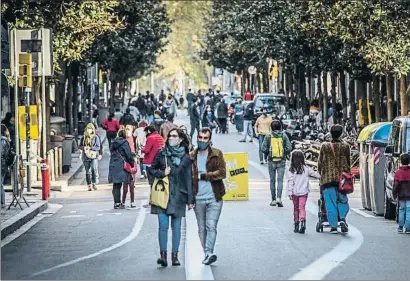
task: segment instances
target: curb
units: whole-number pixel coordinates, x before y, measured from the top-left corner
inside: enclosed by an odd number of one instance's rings
[[[3,239],[17,230],[25,224],[31,220],[40,213],[47,209],[48,205],[48,202],[42,200],[31,205],[16,215],[4,222],[1,226],[1,239]]]

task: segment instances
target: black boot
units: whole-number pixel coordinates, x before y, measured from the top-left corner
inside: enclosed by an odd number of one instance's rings
[[[179,266],[181,265],[178,259],[178,254],[177,252],[173,252],[172,255],[172,265],[175,266]]]
[[[157,261],[157,264],[161,265],[162,267],[166,267],[168,266],[167,259],[167,253],[166,251],[162,251],[161,253],[160,251],[160,257]]]
[[[294,226],[294,233],[298,233],[299,231],[299,223],[295,223]]]
[[[299,233],[304,234],[305,232],[306,226],[306,222],[307,221],[303,220],[301,222],[301,227],[299,231]]]

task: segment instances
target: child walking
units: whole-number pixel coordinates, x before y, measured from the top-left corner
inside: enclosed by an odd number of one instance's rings
[[[287,190],[289,198],[293,201],[294,209],[294,232],[304,234],[306,229],[306,208],[305,210],[306,203],[310,189],[309,188],[309,176],[316,178],[320,178],[320,175],[307,166],[305,164],[305,160],[303,152],[299,150],[294,150],[291,155],[291,164],[289,169],[287,172],[287,177],[288,181]]]
[[[400,158],[402,166],[396,171],[394,178],[393,195],[394,199],[398,198],[399,210],[398,229],[398,233],[404,233],[404,228],[406,234],[410,234],[410,167],[408,166],[410,163],[410,155],[406,153],[402,154]]]

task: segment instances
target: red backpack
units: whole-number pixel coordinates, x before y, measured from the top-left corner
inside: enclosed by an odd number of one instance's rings
[[[339,192],[346,194],[349,194],[354,192],[353,175],[349,173],[343,172],[342,172],[339,178],[339,183],[338,188]],[[335,162],[337,163],[337,159],[334,146],[330,141],[330,145],[335,158]]]

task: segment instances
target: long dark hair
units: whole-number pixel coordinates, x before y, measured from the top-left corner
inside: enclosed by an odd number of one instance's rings
[[[182,146],[184,147],[187,154],[189,154],[190,150],[190,142],[187,136],[183,130],[179,128],[174,128],[169,131],[167,138],[166,146],[170,145],[169,144],[169,137],[171,133],[172,132],[176,131],[179,137],[182,141],[181,140],[180,146]]]
[[[108,121],[111,122],[114,116],[114,113],[111,112],[108,117]]]
[[[302,174],[304,171],[305,162],[305,158],[303,152],[300,150],[294,150],[291,155],[291,163],[289,171],[292,173]]]

